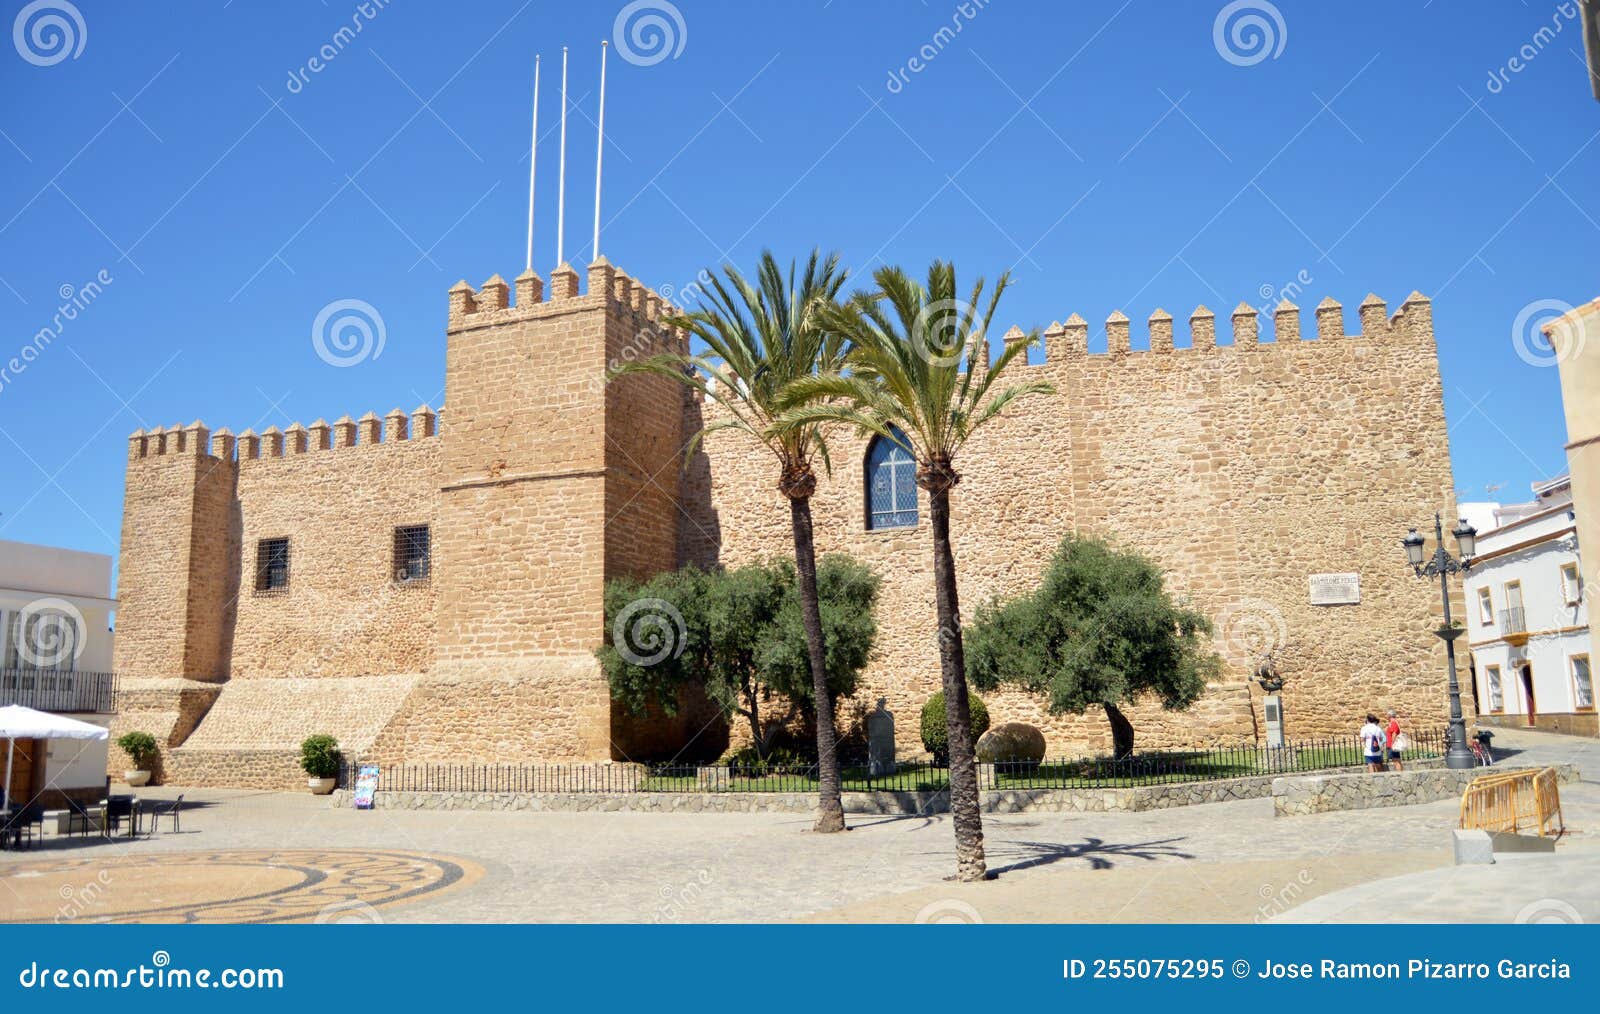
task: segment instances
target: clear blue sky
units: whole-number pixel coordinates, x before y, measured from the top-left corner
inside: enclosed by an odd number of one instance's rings
[[[1183,321],[1198,302],[1225,313],[1306,275],[1303,308],[1330,294],[1351,310],[1371,290],[1396,307],[1413,288],[1433,297],[1456,479],[1462,498],[1525,499],[1528,484],[1565,468],[1557,372],[1519,356],[1514,328],[1525,306],[1600,295],[1600,104],[1589,97],[1577,24],[1551,2],[1280,2],[1265,17],[1268,51],[1215,43],[1219,2],[1032,3],[927,1],[678,2],[667,51],[640,44],[633,64],[613,48],[608,81],[605,253],[653,286],[681,288],[709,263],[750,263],[764,245],[788,256],[822,244],[859,269],[951,256],[965,273],[1015,271],[1003,318],[1036,327],[1078,311],[1097,325],[1119,307],[1140,324],[1159,305]],[[116,553],[127,433],[197,419],[236,430],[441,402],[447,287],[522,269],[531,63],[545,58],[537,268],[554,266],[559,47],[570,46],[568,257],[589,260],[599,40],[612,37],[621,3],[368,4],[369,20],[350,2],[79,3],[69,47],[0,43],[0,365],[53,321],[62,292],[106,272],[113,281],[22,373],[0,378],[0,537]],[[382,354],[339,369],[320,359],[310,337],[319,311],[346,298],[371,303],[387,328]],[[933,57],[890,89],[890,77],[926,46]],[[337,50],[319,71],[289,81],[326,44]],[[1525,69],[1489,82],[1526,45]],[[364,27],[352,40],[332,42],[354,19]],[[26,5],[6,0],[7,25]]]

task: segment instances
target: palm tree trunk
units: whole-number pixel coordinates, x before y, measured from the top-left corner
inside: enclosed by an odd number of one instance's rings
[[[841,792],[841,780],[833,702],[827,683],[825,646],[816,576],[816,559],[809,497],[791,497],[790,504],[802,617],[813,681],[818,755],[819,812],[814,831],[826,833],[845,831]]]
[[[987,876],[977,776],[962,642],[955,562],[949,534],[949,489],[929,490],[930,510],[934,543],[934,568],[942,683],[945,696],[949,759],[951,812],[956,836],[957,881],[980,881]]]

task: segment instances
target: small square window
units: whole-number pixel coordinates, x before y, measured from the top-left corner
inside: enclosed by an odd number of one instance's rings
[[[397,527],[394,532],[393,560],[395,581],[401,583],[425,581],[431,577],[431,542],[429,525]]]
[[[257,591],[266,592],[287,590],[289,582],[289,539],[285,538],[261,539],[258,544],[255,587]]]

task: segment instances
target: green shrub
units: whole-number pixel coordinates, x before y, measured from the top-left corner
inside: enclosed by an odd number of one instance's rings
[[[340,764],[340,755],[336,739],[330,735],[319,734],[308,737],[301,745],[300,763],[307,776],[314,778],[330,778],[337,777]]]
[[[948,741],[945,698],[944,693],[940,692],[933,695],[923,707],[921,715],[921,735],[924,748],[932,754],[937,762],[943,764],[948,763]],[[989,729],[990,721],[986,706],[978,696],[969,693],[969,705],[973,743]]]
[[[116,743],[130,758],[136,770],[148,770],[148,763],[158,756],[158,745],[156,739],[151,734],[141,731],[130,731],[118,737]]]
[[[720,763],[736,770],[741,774],[761,775],[773,770],[791,771],[810,766],[816,762],[797,750],[782,746],[770,747],[767,756],[763,761],[754,746],[746,746],[725,756]]]

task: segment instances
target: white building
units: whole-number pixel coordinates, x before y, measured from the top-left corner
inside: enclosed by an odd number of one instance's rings
[[[107,555],[0,540],[0,706],[15,704],[63,714],[98,725],[109,726],[113,703],[111,615],[116,603],[110,596],[112,559]],[[11,788],[12,799],[37,801],[48,807],[59,807],[67,797],[96,803],[106,792],[107,741],[17,741]],[[8,745],[0,739],[0,753]]]
[[[1598,733],[1587,607],[1583,588],[1570,481],[1566,475],[1533,486],[1534,500],[1513,505],[1462,504],[1462,514],[1470,518],[1492,516],[1492,528],[1478,532],[1476,557],[1465,579],[1467,641],[1471,650],[1477,707],[1480,725],[1526,726],[1594,736]]]

